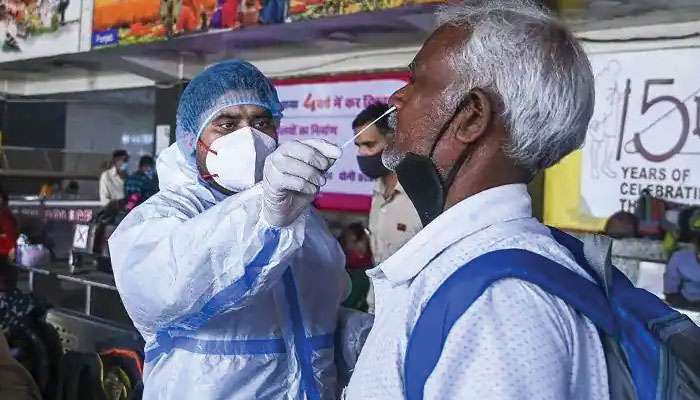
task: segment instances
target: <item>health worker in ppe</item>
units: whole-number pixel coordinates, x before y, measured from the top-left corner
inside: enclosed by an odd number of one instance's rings
[[[116,284],[128,312],[146,342],[145,399],[332,399],[339,391],[338,377],[352,365],[369,330],[366,317],[344,312],[339,306],[349,292],[349,280],[344,268],[344,255],[322,220],[309,205],[325,181],[324,173],[341,154],[339,147],[319,139],[290,142],[277,146],[277,132],[283,109],[272,83],[250,63],[234,60],[212,66],[191,81],[181,97],[177,115],[177,143],[161,153],[157,165],[161,191],[132,211],[120,225],[109,241]],[[346,369],[342,371],[335,364],[342,363]]]

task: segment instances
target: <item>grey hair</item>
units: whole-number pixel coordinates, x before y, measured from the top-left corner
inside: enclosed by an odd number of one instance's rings
[[[506,154],[518,164],[533,172],[555,164],[566,155],[582,146],[594,107],[594,79],[589,60],[573,34],[545,10],[528,0],[466,0],[463,5],[442,8],[438,13],[439,25],[450,25],[465,28],[470,34],[457,51],[451,52],[449,64],[461,77],[446,92],[452,108],[473,89],[478,88],[496,96],[501,108],[500,113],[510,139],[504,148]]]

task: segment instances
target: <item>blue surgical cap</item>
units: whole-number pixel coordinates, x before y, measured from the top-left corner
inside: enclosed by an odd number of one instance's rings
[[[250,63],[242,60],[230,60],[213,65],[195,77],[188,85],[183,93],[179,103],[177,114],[176,139],[179,147],[188,160],[193,161],[197,140],[206,126],[225,108],[238,105],[256,105],[269,110],[273,118],[281,120],[283,108],[272,82]]]

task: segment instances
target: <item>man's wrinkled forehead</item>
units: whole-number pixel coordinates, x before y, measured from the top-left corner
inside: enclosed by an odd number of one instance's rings
[[[454,74],[451,63],[447,62],[455,51],[457,51],[469,37],[469,31],[462,27],[447,24],[439,27],[426,41],[423,46],[414,59],[409,68],[413,74],[428,73],[437,79],[444,80],[449,80]]]

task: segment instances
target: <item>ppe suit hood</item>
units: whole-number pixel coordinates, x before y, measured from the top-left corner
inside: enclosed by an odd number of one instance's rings
[[[196,167],[189,163],[179,148],[177,142],[166,149],[162,151],[157,160],[157,170],[159,181],[160,190],[178,190],[176,189],[183,186],[198,185],[198,173]]]
[[[253,65],[243,60],[229,60],[211,66],[195,77],[187,86],[181,97],[177,111],[176,132],[177,143],[187,162],[195,166],[195,150],[197,140],[206,126],[225,108],[238,105],[254,105],[267,109],[275,120],[279,121],[282,117],[283,106],[278,97],[277,92],[271,81],[266,77]]]

